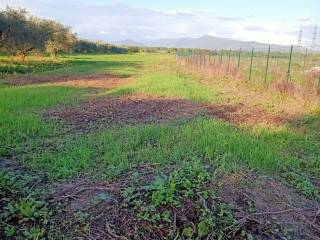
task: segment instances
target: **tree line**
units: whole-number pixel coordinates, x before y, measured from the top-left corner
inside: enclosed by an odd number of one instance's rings
[[[71,28],[53,20],[43,19],[29,15],[25,9],[16,9],[8,7],[5,9],[0,11],[0,52],[12,55],[17,55],[23,62],[27,54],[31,53],[41,55],[48,52],[52,57],[56,57],[59,52],[94,53],[126,53],[128,49],[114,46],[100,42],[93,42],[78,39],[76,34],[72,32]]]

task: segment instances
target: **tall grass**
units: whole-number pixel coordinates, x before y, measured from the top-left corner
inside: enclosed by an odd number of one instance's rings
[[[318,96],[320,88],[319,82],[320,72],[314,75],[308,71],[320,65],[320,55],[312,53],[306,55],[300,52],[294,52],[292,57],[291,66],[289,69],[289,53],[277,52],[271,52],[267,68],[267,52],[254,52],[252,59],[252,68],[251,65],[251,54],[248,52],[240,52],[235,51],[227,52],[219,52],[213,55],[206,51],[188,52],[178,52],[177,57],[178,63],[192,70],[202,72],[208,75],[219,77],[227,76],[234,80],[242,80],[263,86],[267,88],[275,89],[283,93],[297,94],[303,96],[309,95]]]

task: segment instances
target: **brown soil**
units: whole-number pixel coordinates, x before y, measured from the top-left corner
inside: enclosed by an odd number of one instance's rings
[[[151,239],[149,238],[138,238],[145,234],[149,234],[148,230],[145,230],[143,225],[138,221],[134,215],[134,211],[124,204],[124,199],[121,195],[121,191],[125,188],[129,186],[131,180],[132,172],[126,172],[114,182],[90,182],[85,180],[79,179],[69,183],[62,183],[53,194],[50,203],[54,205],[60,205],[61,209],[55,216],[53,223],[55,227],[73,239],[77,235],[81,239],[116,239],[120,240],[127,239]],[[146,182],[154,181],[154,172],[147,167],[143,167],[137,170],[141,177],[138,181]],[[79,221],[79,212],[88,214],[85,221],[90,225],[90,231],[86,232]]]
[[[243,228],[256,239],[286,239],[285,233],[287,229],[292,239],[317,239],[320,227],[319,208],[318,204],[300,195],[293,189],[283,184],[279,179],[268,177],[259,177],[252,173],[239,173],[222,177],[222,184],[218,193],[218,198],[225,202],[234,206],[237,221],[234,225],[230,225],[227,230],[232,239],[243,239],[234,232]],[[84,239],[164,239],[168,233],[147,222],[139,220],[135,214],[135,210],[124,204],[125,200],[121,195],[121,191],[130,185],[130,172],[118,178],[116,182],[91,182],[80,180],[60,185],[54,194],[51,203],[56,204],[61,204],[62,210],[56,217],[56,223],[58,228],[64,227],[63,232],[70,234],[69,229],[79,229],[79,232],[72,231]],[[193,222],[198,214],[196,204],[193,199],[187,197],[180,208],[173,208],[176,219],[169,227],[175,224],[179,225],[180,221]],[[153,172],[146,168],[140,168],[139,173],[139,181],[150,182],[155,176]],[[86,223],[90,224],[90,231],[86,232],[79,221],[79,211],[87,214]],[[213,185],[212,191],[217,191]]]
[[[295,239],[319,239],[313,236],[320,234],[320,229],[319,206],[317,202],[309,200],[302,196],[295,190],[282,183],[280,179],[273,177],[264,176],[260,177],[254,174],[243,173],[241,174],[238,173],[222,178],[223,183],[219,194],[224,202],[230,203],[234,205],[236,210],[236,218],[238,219],[239,225],[246,226],[246,228],[257,234],[255,239],[278,239],[273,237],[278,236],[278,231],[282,231],[286,228],[292,233]],[[280,236],[279,239],[284,239]]]
[[[114,75],[110,74],[91,74],[93,75],[80,76],[58,75],[48,76],[25,76],[7,81],[7,84],[14,85],[42,84],[47,83],[62,86],[68,86],[86,88],[104,88],[108,89],[115,88],[128,83],[130,78],[120,78]]]
[[[46,114],[51,118],[65,121],[76,128],[85,129],[94,123],[118,124],[122,125],[126,124],[149,123],[158,123],[170,121],[179,118],[189,118],[194,116],[202,110],[205,110],[205,108],[189,100],[175,99],[168,99],[154,96],[142,95],[124,95],[122,96],[113,96],[97,98],[84,102],[82,104],[75,106],[64,106],[49,110]]]
[[[217,118],[223,120],[230,122],[236,125],[259,126],[279,126],[288,120],[280,117],[276,115],[265,111],[257,106],[249,107],[242,104],[233,104],[235,105],[227,104],[212,104],[205,106],[207,110],[209,115]]]
[[[247,125],[252,126],[256,125],[271,126],[279,126],[286,120],[264,111],[258,107],[247,109],[245,105],[209,104],[199,104],[189,100],[173,98],[166,98],[154,96],[138,94],[134,95],[112,96],[96,98],[88,100],[76,106],[63,106],[52,109],[45,113],[45,118],[52,119],[63,120],[69,125],[77,129],[88,129],[95,123],[111,125],[112,124],[124,125],[129,124],[154,123],[168,122],[180,118],[192,118],[199,114],[203,113],[208,116],[230,122],[236,125]]]

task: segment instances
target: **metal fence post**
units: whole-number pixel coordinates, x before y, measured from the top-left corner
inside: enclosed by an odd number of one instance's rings
[[[231,47],[228,53],[228,69],[229,71],[230,65],[231,51]]]
[[[239,49],[238,60],[238,71],[240,69],[240,65],[241,53],[241,48]]]
[[[270,44],[268,48],[267,60],[265,74],[264,83],[268,82],[267,81],[267,77],[269,64],[270,52],[270,48],[271,50]]]
[[[290,50],[289,59],[288,68],[286,77],[287,83],[291,78],[291,68],[292,56],[293,50],[293,46],[292,44]]]
[[[251,55],[250,67],[249,72],[249,81],[251,81],[252,72],[253,60],[254,48],[252,48]]]
[[[306,61],[308,54],[308,49],[305,50],[304,61],[303,66],[303,70],[305,70]]]

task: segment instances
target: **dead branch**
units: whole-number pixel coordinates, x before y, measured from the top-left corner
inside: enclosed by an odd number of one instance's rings
[[[235,223],[225,228],[224,231],[231,229],[242,224],[248,220],[250,218],[255,216],[268,215],[276,215],[283,214],[291,212],[301,212],[313,210],[315,209],[311,208],[307,208],[305,209],[288,209],[280,211],[268,212],[269,211],[265,212],[253,213],[246,216],[239,220]]]
[[[123,236],[118,235],[112,231],[112,230],[109,224],[108,225],[107,221],[105,225],[107,233],[114,239],[121,240],[127,240],[129,239]]]
[[[141,103],[141,101],[137,101],[133,100],[132,99],[128,97],[128,100],[135,103]]]
[[[64,199],[73,198],[71,199],[76,199],[76,196],[81,193],[85,191],[91,190],[108,191],[116,191],[120,188],[122,187],[118,186],[114,186],[110,185],[112,186],[99,186],[87,187],[83,187],[76,191],[66,195],[60,197],[53,200],[53,202],[63,201]]]

